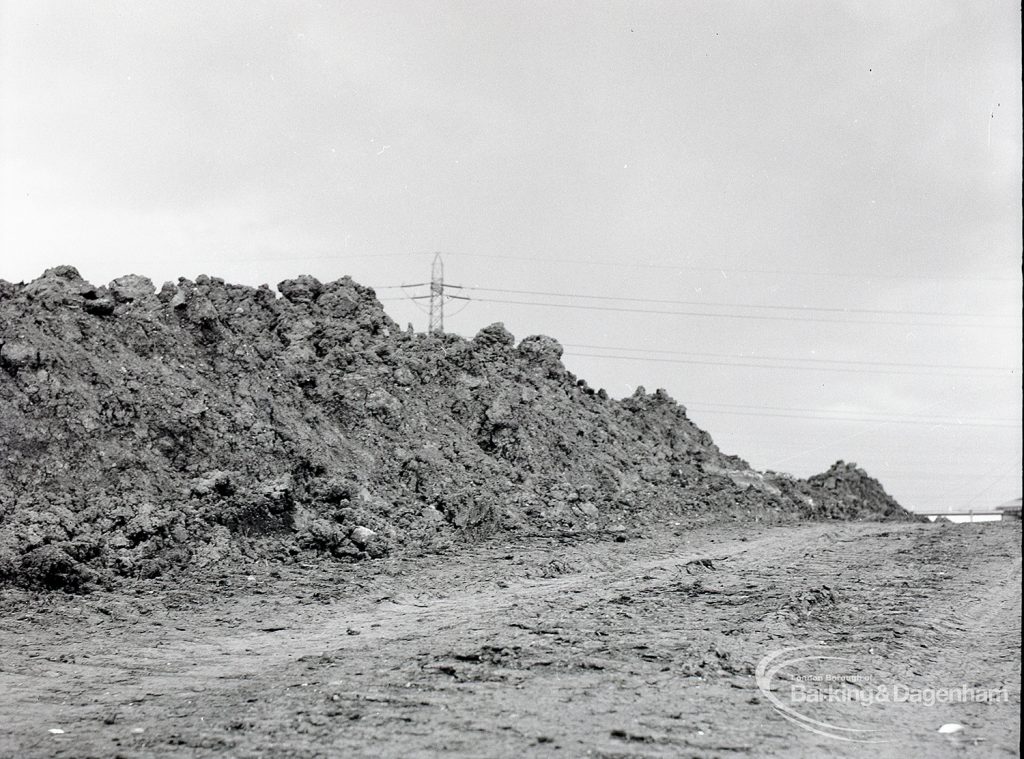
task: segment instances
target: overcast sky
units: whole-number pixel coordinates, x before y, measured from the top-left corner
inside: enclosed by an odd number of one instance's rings
[[[464,291],[474,300],[450,304],[448,328],[465,335],[500,320],[518,337],[545,332],[564,342],[570,369],[619,397],[639,386],[666,388],[721,445],[757,466],[808,475],[841,458],[861,463],[906,505],[917,509],[988,508],[1021,494],[1021,30],[1019,5],[1002,0],[909,2],[408,2],[141,2],[0,0],[0,279],[29,281],[50,266],[68,262],[97,284],[131,271],[161,281],[206,273],[253,286],[307,272],[327,281],[348,273],[377,291],[394,319],[425,329],[426,316],[394,286],[426,280],[433,251],[443,251],[449,283],[557,295]]]

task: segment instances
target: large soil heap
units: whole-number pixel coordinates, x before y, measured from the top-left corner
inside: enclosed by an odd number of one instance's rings
[[[663,390],[615,401],[565,370],[557,341],[538,335],[516,342],[500,323],[483,329],[472,339],[405,332],[387,317],[372,291],[346,278],[326,284],[305,276],[279,283],[280,296],[265,286],[254,290],[207,276],[165,284],[158,294],[149,280],[131,274],[97,288],[64,265],[23,286],[0,281],[0,580],[74,590],[118,576],[150,576],[167,570],[243,558],[291,561],[308,551],[357,558],[379,556],[396,548],[437,549],[458,538],[508,530],[622,529],[666,519],[913,518],[860,470],[842,465],[807,481],[753,471],[739,458],[726,456]]]

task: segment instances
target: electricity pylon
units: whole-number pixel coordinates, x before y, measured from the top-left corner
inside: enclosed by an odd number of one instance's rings
[[[442,334],[444,330],[444,305],[447,299],[469,300],[468,296],[446,294],[446,289],[461,289],[461,286],[444,283],[444,267],[440,252],[436,253],[431,266],[431,279],[429,283],[420,283],[408,285],[402,287],[419,287],[429,284],[429,295],[421,296],[412,296],[413,300],[425,299],[429,298],[429,313],[428,334]]]

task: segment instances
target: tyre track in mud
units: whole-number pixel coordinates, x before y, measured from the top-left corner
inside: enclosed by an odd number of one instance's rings
[[[15,756],[341,756],[717,756],[868,755],[790,724],[773,710],[754,680],[756,662],[772,650],[819,641],[865,653],[862,674],[944,686],[969,675],[987,682],[1019,680],[1020,528],[826,523],[799,527],[698,532],[618,543],[524,541],[518,545],[486,545],[452,557],[393,563],[376,576],[364,572],[349,588],[292,576],[218,602],[106,622],[91,632],[47,636],[40,624],[59,622],[59,608],[27,621],[5,620],[2,633],[6,655],[0,678],[0,754]],[[869,755],[904,755],[909,747],[927,746],[929,756],[992,755],[1016,745],[1014,720],[997,704],[947,710],[895,709],[880,716],[897,740]],[[953,741],[936,735],[937,722],[951,714],[969,727]],[[46,734],[51,724],[66,733]]]

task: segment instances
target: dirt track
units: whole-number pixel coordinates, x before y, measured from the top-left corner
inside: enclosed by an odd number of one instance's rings
[[[536,538],[472,548],[461,553],[338,567],[259,568],[189,587],[153,581],[124,592],[72,597],[4,591],[0,633],[4,654],[0,679],[0,755],[13,757],[206,756],[567,756],[619,757],[740,756],[1016,756],[1019,734],[1021,534],[1017,525],[824,524],[797,527],[709,530],[627,540]],[[900,682],[912,688],[1006,688],[1008,703],[801,705],[814,719],[870,726],[877,744],[845,742],[798,727],[776,710],[754,678],[759,660],[781,649],[812,644],[856,661],[836,666],[873,687]],[[788,702],[793,680],[775,680],[774,694]],[[966,729],[947,737],[936,732],[943,723],[961,723]]]

